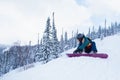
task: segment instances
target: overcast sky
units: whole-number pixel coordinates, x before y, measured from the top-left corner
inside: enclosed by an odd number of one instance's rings
[[[79,32],[84,33],[86,34],[90,26],[92,28],[93,24],[97,30],[99,25],[100,25],[104,26],[104,22],[105,18],[107,21],[107,25],[110,25],[111,22],[116,22],[114,21],[120,22],[120,1],[118,0],[0,0],[0,44],[12,44],[17,41],[21,41],[22,43],[27,44],[31,40],[33,44],[37,43],[37,39],[38,35],[36,34],[40,33],[40,38],[42,37],[46,23],[47,17],[50,17],[52,23],[52,12],[55,12],[55,22],[57,30],[58,35],[59,39],[62,32],[62,28],[64,33],[66,31],[68,32],[68,36],[70,37],[73,30],[75,32],[78,28]]]

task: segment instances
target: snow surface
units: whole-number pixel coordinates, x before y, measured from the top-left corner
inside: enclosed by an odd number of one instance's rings
[[[104,40],[98,40],[100,39],[95,40],[99,52],[103,52],[108,54],[110,56],[106,59],[97,58],[85,57],[69,58],[64,54],[73,52],[74,49],[72,49],[63,53],[61,57],[57,59],[55,59],[51,61],[46,64],[42,65],[39,63],[34,64],[34,67],[28,69],[24,71],[20,71],[20,72],[17,70],[12,71],[3,76],[2,76],[0,80],[120,80],[120,52],[120,42],[119,44],[120,38],[120,34],[116,34],[118,35],[111,36],[103,39]]]

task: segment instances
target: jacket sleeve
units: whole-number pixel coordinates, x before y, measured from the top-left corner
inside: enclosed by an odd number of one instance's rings
[[[79,49],[83,49],[88,45],[90,41],[85,37],[84,40],[83,44],[82,42],[81,45],[78,46]]]

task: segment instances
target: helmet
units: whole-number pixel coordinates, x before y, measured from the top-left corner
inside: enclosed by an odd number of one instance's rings
[[[77,39],[80,39],[84,37],[84,34],[79,33],[77,36]]]

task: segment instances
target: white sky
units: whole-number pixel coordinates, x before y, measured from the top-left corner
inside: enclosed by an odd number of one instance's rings
[[[88,30],[89,27],[93,28],[92,27],[94,24],[96,28],[97,29],[99,25],[105,26],[104,25],[104,21],[106,17],[107,21],[107,25],[110,25],[110,22],[120,21],[120,11],[119,7],[120,1],[118,0],[98,0],[100,1],[92,0],[0,0],[0,43],[3,44],[12,44],[17,41],[21,41],[22,43],[29,44],[27,43],[31,40],[33,44],[37,43],[37,39],[38,35],[36,34],[40,33],[40,38],[42,37],[43,33],[46,23],[47,17],[50,17],[52,22],[52,12],[55,12],[55,22],[59,39],[62,32],[62,27],[64,32],[66,31],[68,32],[68,36],[70,37],[73,30],[74,32],[78,29],[80,30],[78,31],[86,34]]]

